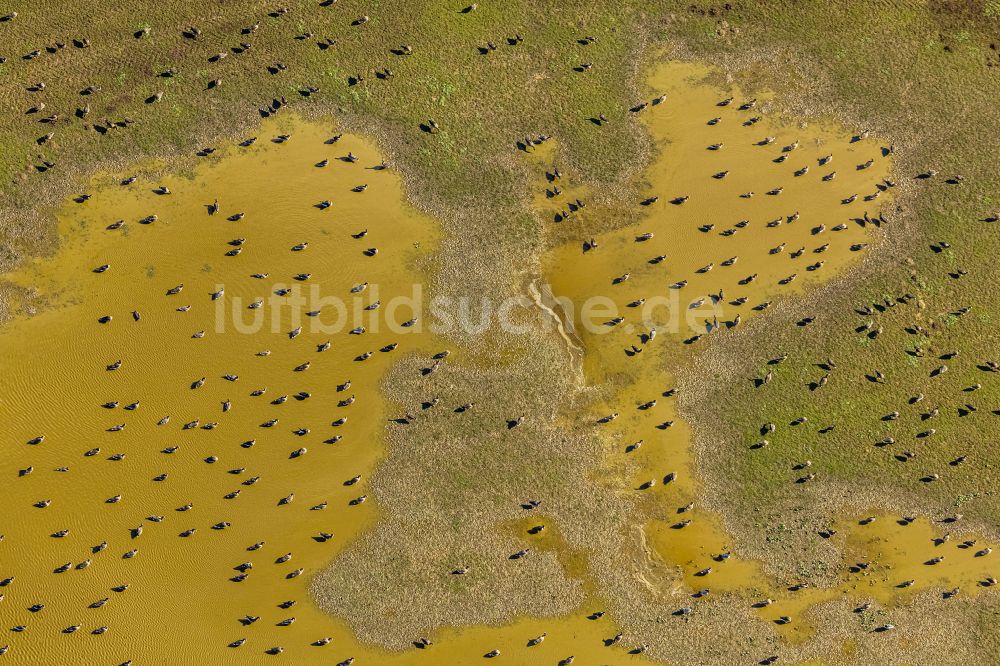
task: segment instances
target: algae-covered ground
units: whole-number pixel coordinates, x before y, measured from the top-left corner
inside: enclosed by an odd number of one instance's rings
[[[267,663],[275,646],[296,663],[636,663],[814,663],[1000,663],[992,545],[1000,542],[995,435],[1000,418],[995,298],[1000,204],[1000,5],[991,0],[956,2],[477,2],[349,0],[65,3],[40,0],[0,5],[0,270],[0,357],[8,376],[0,402],[11,426],[2,440],[0,587],[0,662],[35,663]],[[147,546],[128,531],[161,507],[146,438],[158,438],[153,422],[108,436],[101,400],[139,398],[103,394],[104,365],[142,350],[184,355],[192,332],[161,328],[162,342],[109,336],[92,307],[116,308],[114,326],[162,304],[168,272],[201,270],[198,286],[250,258],[259,265],[228,277],[229,295],[257,296],[244,274],[288,261],[285,233],[332,219],[316,263],[301,269],[343,288],[366,279],[369,244],[393,267],[370,278],[403,292],[410,281],[447,303],[519,300],[508,313],[516,326],[454,327],[408,344],[356,379],[358,451],[308,441],[310,466],[236,450],[245,434],[226,412],[215,416],[238,468],[311,489],[299,495],[365,496],[369,504],[335,509],[336,536],[324,552],[319,513],[291,519],[269,504],[295,489],[276,488],[256,509],[256,528],[274,537],[248,586],[229,594],[225,577],[244,554],[223,537],[212,543],[211,584],[200,583],[196,546],[171,546],[182,525],[145,524]],[[157,211],[169,222],[219,225],[233,200],[267,220],[250,231],[178,231],[133,250],[137,279],[99,282],[70,275],[107,241],[90,237],[115,220]],[[591,336],[553,299],[607,296],[622,306],[663,292],[722,308],[681,331],[629,309]],[[129,602],[100,622],[85,617],[127,564],[55,574],[76,537],[107,534],[115,549],[143,548]],[[254,542],[224,493],[236,486],[200,461],[213,450],[183,444],[182,495],[208,494],[213,522],[233,520],[238,538]],[[298,606],[276,609],[282,592],[252,585],[296,537],[308,571],[289,587]],[[194,356],[129,378],[146,406],[173,407],[156,383],[197,380]],[[330,410],[302,411],[301,438],[336,416],[342,368],[308,388]],[[79,428],[81,441],[120,436],[93,461],[61,446]],[[233,364],[251,338],[232,345],[198,321]],[[125,517],[100,504],[126,485]],[[62,523],[40,518],[34,503],[51,498]],[[134,175],[142,194],[117,196],[122,178]],[[106,621],[113,651],[88,632]],[[149,189],[169,181],[177,207]],[[142,590],[159,576],[175,578],[153,594]],[[319,158],[341,177],[319,181]],[[243,246],[244,257],[200,259]],[[235,145],[258,134],[257,154]],[[336,653],[309,644],[327,635]],[[342,484],[364,470],[358,492]],[[274,627],[297,611],[297,628]],[[219,217],[203,211],[219,195]],[[343,158],[353,145],[363,163]],[[184,618],[187,602],[204,610]]]

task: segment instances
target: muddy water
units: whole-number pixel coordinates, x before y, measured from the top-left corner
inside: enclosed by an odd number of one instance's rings
[[[141,178],[127,186],[108,184],[129,174],[105,176],[92,185],[90,201],[68,203],[58,216],[66,239],[60,255],[30,267],[13,279],[38,286],[55,304],[41,315],[17,322],[0,336],[4,367],[0,416],[5,424],[2,494],[6,512],[0,577],[17,576],[0,607],[4,627],[24,624],[28,630],[0,640],[13,646],[8,658],[20,663],[167,663],[171,646],[190,656],[185,640],[195,639],[208,664],[259,658],[265,648],[281,646],[299,662],[344,646],[310,647],[312,641],[344,631],[313,608],[306,590],[311,575],[375,518],[374,502],[350,504],[365,493],[366,477],[379,455],[386,410],[377,383],[396,355],[440,352],[417,327],[389,330],[384,316],[403,323],[413,316],[406,306],[391,312],[361,309],[381,299],[385,309],[420,280],[411,263],[436,242],[434,224],[405,206],[399,180],[370,145],[350,136],[330,144],[331,128],[288,120],[264,124],[254,146],[226,149],[227,156],[198,168],[190,177]],[[231,582],[242,562],[253,563],[244,582]],[[248,628],[236,621],[247,613],[261,618]],[[225,645],[245,636],[249,642],[237,651]],[[64,563],[91,565],[54,574]],[[351,288],[366,281],[373,288],[353,295]],[[111,599],[98,610],[87,606],[107,596]],[[207,205],[218,199],[219,211],[209,216]],[[82,628],[71,636],[60,632],[78,623]],[[38,602],[46,607],[35,614],[25,609]],[[89,635],[98,626],[110,627],[105,635]],[[335,535],[328,541],[313,539],[323,531]],[[348,334],[356,326],[367,326],[365,334]],[[295,616],[292,627],[274,625]],[[325,211],[313,204],[331,200]],[[44,443],[25,444],[44,434]]]
[[[866,251],[872,222],[891,195],[889,155],[879,143],[832,125],[796,123],[768,112],[763,98],[750,108],[739,108],[751,100],[738,91],[696,84],[710,72],[697,66],[674,64],[661,67],[650,80],[650,88],[666,100],[640,111],[657,147],[643,200],[634,202],[634,225],[611,232],[603,231],[600,215],[589,212],[586,189],[575,187],[571,174],[558,174],[548,149],[533,156],[546,175],[536,201],[558,245],[546,259],[548,280],[585,350],[584,371],[588,382],[606,397],[594,404],[583,425],[597,429],[608,443],[608,484],[638,498],[649,543],[661,560],[678,568],[685,588],[742,595],[750,603],[764,601],[757,613],[789,641],[802,641],[814,633],[799,617],[809,606],[841,596],[870,597],[889,605],[930,586],[976,586],[987,574],[986,562],[972,554],[986,545],[954,551],[961,538],[934,549],[926,525],[897,526],[889,516],[863,527],[845,521],[851,558],[863,553],[878,564],[861,576],[845,574],[842,586],[830,589],[795,588],[796,580],[774,580],[764,574],[759,563],[730,556],[731,543],[717,516],[698,507],[699,484],[692,468],[690,430],[675,412],[674,381],[664,369],[674,360],[766,311],[769,303],[798,294],[848,268]],[[790,474],[789,483],[808,483],[809,468]],[[766,435],[745,443],[749,456]],[[948,557],[939,564],[923,564],[947,550]],[[909,589],[895,586],[911,577],[915,582]],[[705,380],[710,382],[714,370],[704,367]],[[630,470],[623,478],[614,470]]]

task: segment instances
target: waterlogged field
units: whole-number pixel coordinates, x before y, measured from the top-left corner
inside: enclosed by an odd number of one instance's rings
[[[378,497],[366,495],[366,483],[383,453],[386,422],[410,419],[403,406],[387,404],[380,385],[396,358],[416,355],[423,373],[473,355],[434,333],[418,303],[438,234],[434,221],[408,207],[399,178],[367,141],[291,117],[263,122],[255,142],[225,147],[184,177],[163,162],[104,176],[57,212],[64,241],[58,255],[24,267],[12,280],[39,290],[51,307],[0,332],[0,416],[5,424],[0,496],[7,510],[0,543],[0,622],[8,662],[18,664],[270,663],[447,664],[629,664],[648,663],[643,635],[621,637],[614,613],[596,614],[614,593],[592,575],[586,553],[569,549],[556,526],[535,535],[529,518],[504,526],[538,551],[551,551],[585,591],[586,605],[565,618],[519,618],[505,626],[448,627],[425,636],[432,644],[392,653],[359,643],[343,618],[329,617],[311,600],[311,579],[378,521]],[[636,222],[610,232],[571,173],[562,173],[544,145],[529,156],[538,172],[536,206],[552,241],[534,299],[563,317],[563,335],[594,399],[584,414],[565,412],[566,427],[597,431],[607,447],[601,478],[585,480],[637,502],[648,556],[678,575],[650,597],[680,597],[673,620],[697,612],[703,598],[732,595],[789,643],[805,642],[816,630],[801,615],[817,604],[842,597],[891,607],[930,587],[976,589],[991,575],[988,543],[957,533],[948,542],[926,518],[844,516],[829,533],[845,549],[844,572],[835,587],[811,588],[730,553],[731,542],[718,516],[700,508],[688,427],[676,414],[674,380],[664,368],[776,305],[848,270],[868,250],[883,207],[892,196],[890,148],[833,124],[802,124],[769,112],[767,102],[703,82],[708,69],[671,63],[657,69],[647,83],[657,101],[637,110],[658,151],[644,175],[645,196],[626,211]],[[831,423],[768,423],[762,416],[760,438],[746,443],[746,456],[766,447],[771,428],[823,429]],[[789,465],[788,484],[807,485],[817,472],[805,459]]]
[[[606,438],[608,482],[639,496],[646,516],[646,542],[657,558],[679,569],[693,599],[678,612],[693,612],[699,598],[730,592],[744,597],[788,641],[809,639],[815,629],[798,616],[811,606],[846,594],[860,604],[872,598],[889,607],[926,588],[959,587],[974,595],[990,576],[989,545],[966,536],[940,541],[943,531],[924,519],[857,516],[829,526],[828,539],[847,532],[843,582],[837,588],[813,588],[790,571],[782,580],[765,575],[760,564],[731,555],[731,542],[717,516],[698,507],[699,484],[692,467],[689,429],[674,409],[675,380],[663,369],[690,351],[735,328],[750,317],[765,316],[770,307],[849,268],[868,247],[871,233],[892,195],[890,147],[833,125],[809,125],[766,113],[766,101],[698,82],[711,70],[686,64],[663,65],[649,80],[649,89],[665,97],[640,110],[659,151],[646,175],[648,196],[635,204],[635,225],[603,233],[600,217],[588,214],[585,191],[574,188],[571,176],[549,162],[552,151],[535,153],[545,176],[537,202],[557,227],[552,234],[565,240],[545,260],[553,297],[584,349],[584,376],[602,397],[583,420]],[[770,424],[762,414],[760,437],[745,443],[747,456],[767,446],[769,432],[775,428],[832,429],[834,423],[797,422]],[[806,458],[788,464],[788,484],[805,485],[822,473]],[[713,368],[701,368],[704,381],[712,381]]]
[[[377,499],[366,496],[366,480],[381,455],[386,422],[397,415],[380,395],[379,382],[396,355],[417,354],[426,370],[461,356],[435,339],[413,308],[426,277],[417,267],[437,242],[434,223],[406,206],[399,179],[368,142],[323,126],[290,118],[264,122],[253,145],[220,148],[221,158],[183,177],[168,175],[122,184],[133,172],[99,176],[85,199],[70,201],[58,213],[64,238],[60,253],[11,276],[42,291],[53,307],[33,317],[16,321],[0,335],[4,367],[0,413],[7,424],[0,495],[10,512],[2,527],[0,579],[13,578],[1,589],[0,624],[7,629],[5,664],[262,663],[279,655],[296,663],[438,664],[480,663],[492,649],[523,663],[589,655],[602,663],[641,663],[624,650],[610,654],[602,642],[616,633],[612,619],[596,625],[587,612],[560,620],[524,618],[506,627],[449,628],[434,636],[433,649],[391,653],[357,643],[346,623],[319,610],[310,594],[311,579],[377,519]],[[551,530],[537,540],[539,550],[560,547]],[[169,164],[152,164],[138,171],[169,171]]]

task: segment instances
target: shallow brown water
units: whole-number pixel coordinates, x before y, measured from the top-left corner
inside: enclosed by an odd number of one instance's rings
[[[281,645],[298,661],[311,657],[310,642],[335,632],[336,626],[313,608],[306,591],[309,577],[375,518],[374,502],[351,506],[348,501],[365,494],[366,478],[378,457],[386,410],[377,385],[396,355],[433,352],[428,334],[374,329],[378,314],[353,308],[407,293],[420,277],[408,266],[436,240],[433,224],[405,206],[399,181],[392,171],[371,169],[382,161],[370,145],[352,136],[326,145],[333,132],[322,126],[290,120],[266,123],[256,144],[198,168],[191,178],[141,179],[129,186],[94,184],[92,200],[67,204],[59,214],[66,241],[58,256],[29,267],[14,279],[37,286],[58,303],[37,317],[17,322],[0,337],[5,363],[0,413],[6,425],[3,499],[12,512],[3,527],[3,576],[17,575],[0,608],[4,624],[28,624],[28,632],[10,637],[12,660],[44,656],[48,663],[98,663],[85,655],[104,654],[102,664],[161,659],[180,637],[195,637],[210,662],[247,659],[225,645],[246,635],[246,653]],[[345,300],[349,325],[328,333],[312,329],[314,324],[335,325],[337,308],[311,299],[310,289]],[[269,301],[275,289],[295,286],[308,301],[298,308],[290,304],[296,293]],[[233,321],[234,312],[249,327],[256,312],[263,315],[260,330],[240,333]],[[229,581],[241,561],[255,564],[244,583]],[[91,567],[53,575],[55,567],[89,559]],[[249,612],[262,618],[245,629],[236,620]],[[354,296],[350,288],[367,280],[376,287]],[[86,607],[104,596],[112,599],[100,610]],[[323,531],[336,535],[324,544],[311,538]],[[221,209],[210,217],[205,207],[217,198]],[[369,327],[363,336],[346,333],[357,324]],[[75,623],[83,626],[74,636],[59,633]],[[136,221],[155,212],[159,219],[145,226]],[[33,615],[24,608],[42,602],[47,608]],[[327,211],[312,205],[326,198],[334,203]],[[286,617],[297,617],[291,627],[274,627]],[[270,141],[282,132],[292,136],[285,144]],[[400,323],[412,317],[403,307],[395,315]],[[102,636],[88,634],[102,624],[111,628]],[[214,302],[210,295],[222,285],[226,295]],[[126,224],[115,231],[104,228],[121,218]],[[260,310],[247,309],[257,297],[265,300]],[[298,603],[287,611],[276,606],[288,599]],[[104,552],[90,552],[102,540],[110,544]],[[143,525],[142,535],[131,539],[129,529]],[[291,561],[278,565],[275,558],[293,552]],[[301,272],[313,274],[301,284],[292,278]],[[120,594],[109,589],[124,582],[131,586]],[[293,340],[287,333],[298,325],[304,332]],[[338,393],[336,386],[350,379],[353,387]],[[17,471],[30,465],[34,472],[19,479]],[[304,575],[288,580],[285,575],[301,567]],[[41,499],[52,499],[46,509],[31,506]],[[48,536],[63,528],[71,532],[61,539]],[[351,152],[358,156],[356,164],[339,159]],[[260,540],[266,544],[254,553],[245,549]],[[278,500],[293,493],[294,501],[279,507]],[[358,474],[365,476],[351,487],[343,483]],[[374,258],[362,254],[370,246],[380,249]],[[105,263],[112,267],[99,275],[91,270]],[[181,293],[167,296],[167,290],[184,283]],[[375,355],[363,362],[353,359],[371,350]],[[118,433],[105,430],[123,422],[127,427]],[[121,556],[135,547],[140,552],[130,560]],[[43,434],[40,446],[24,443]],[[120,358],[119,370],[104,369]],[[172,194],[154,194],[164,184]],[[307,454],[289,459],[300,446]],[[378,351],[396,341],[395,351]],[[139,400],[134,412],[122,407]],[[367,237],[351,238],[367,227]],[[222,520],[231,527],[212,530]],[[337,406],[352,395],[354,404]]]
[[[650,80],[652,90],[668,95],[665,102],[642,111],[658,152],[646,176],[648,201],[634,203],[635,225],[607,233],[586,207],[553,224],[552,235],[565,239],[545,260],[554,297],[566,299],[564,310],[585,350],[584,370],[588,383],[605,395],[582,420],[608,441],[608,469],[631,469],[627,477],[616,479],[620,492],[636,495],[646,517],[647,541],[662,561],[679,569],[686,589],[738,594],[751,602],[774,599],[757,613],[766,622],[788,615],[793,621],[774,626],[790,642],[812,637],[813,629],[797,618],[810,606],[845,595],[892,605],[919,591],[938,586],[977,589],[989,566],[972,555],[986,544],[952,554],[960,538],[947,545],[949,556],[939,565],[923,564],[937,555],[924,525],[896,529],[891,516],[862,527],[844,519],[850,558],[863,551],[881,563],[864,577],[846,575],[838,588],[789,590],[796,580],[778,581],[764,574],[759,563],[721,555],[733,547],[719,517],[698,507],[700,486],[692,465],[690,428],[678,417],[671,391],[676,385],[664,367],[748,318],[767,314],[753,306],[795,296],[849,268],[867,248],[870,224],[860,224],[866,215],[876,218],[892,191],[884,186],[891,164],[877,141],[855,137],[835,125],[795,123],[762,110],[764,99],[748,111],[738,108],[749,99],[738,91],[697,84],[710,70],[680,63],[661,67]],[[586,204],[586,193],[574,187],[570,174],[552,181],[552,150],[542,150],[534,157],[550,176],[538,201],[546,219],[552,220],[579,196]],[[593,317],[583,311],[588,299],[602,307]],[[789,476],[790,483],[814,470],[806,469]],[[908,589],[895,586],[910,577],[916,581]],[[704,381],[712,381],[713,369],[703,368]],[[658,335],[651,340],[645,338],[654,327]],[[564,191],[552,198],[554,184]]]

